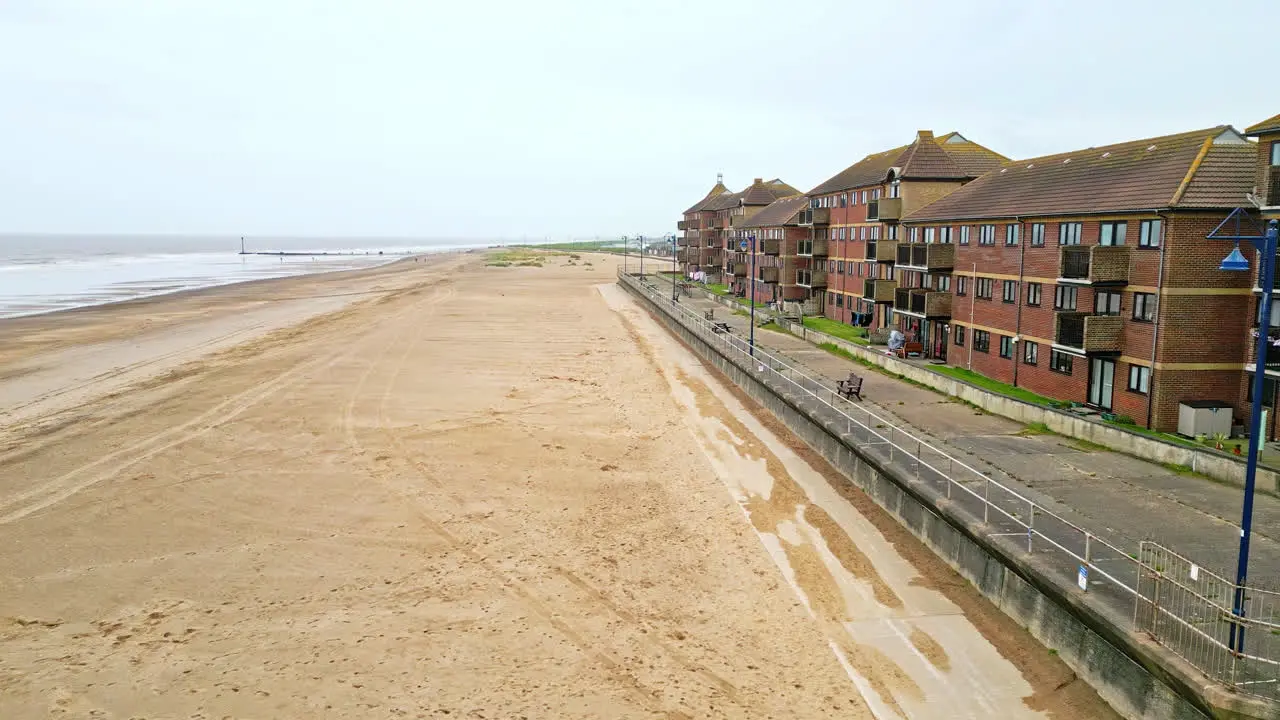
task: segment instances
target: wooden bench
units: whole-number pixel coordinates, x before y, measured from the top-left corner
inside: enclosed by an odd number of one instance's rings
[[[709,321],[714,320],[714,309],[709,309],[704,312],[704,318]]]
[[[847,380],[841,380],[837,382],[837,393],[847,399],[851,399],[855,396],[859,401],[863,400],[860,393],[863,382],[863,378],[851,372]]]
[[[903,347],[899,349],[898,354],[899,357],[905,359],[913,355],[922,356],[924,351],[922,343],[916,342],[906,342]]]
[[[729,333],[731,332],[731,328],[727,322],[713,322],[712,325],[713,332],[720,333],[720,332]]]

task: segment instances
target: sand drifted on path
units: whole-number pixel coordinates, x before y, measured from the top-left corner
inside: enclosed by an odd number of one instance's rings
[[[798,718],[1109,717],[1093,694],[1070,692],[1069,673],[1042,647],[1013,663],[1004,644],[1016,633],[965,605],[948,570],[919,561],[832,488],[822,472],[757,419],[615,286],[607,258],[588,266],[558,256],[543,267],[493,268],[474,257],[345,279],[355,300],[191,359],[73,405],[52,403],[0,425],[0,717],[209,718]],[[17,365],[44,368],[39,396],[58,391],[51,375],[76,343],[0,349],[0,388],[21,386]],[[76,324],[77,336],[124,343],[143,329],[105,312]],[[57,316],[25,326],[57,336]],[[180,334],[188,324],[173,319],[163,332]]]

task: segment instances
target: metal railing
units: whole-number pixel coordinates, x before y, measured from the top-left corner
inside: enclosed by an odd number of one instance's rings
[[[1063,586],[1077,586],[1095,607],[1109,609],[1110,620],[1128,629],[1141,629],[1210,678],[1235,687],[1237,691],[1280,700],[1280,623],[1280,594],[1248,588],[1251,605],[1244,618],[1229,618],[1248,628],[1249,654],[1233,654],[1220,639],[1222,633],[1203,630],[1204,619],[1212,612],[1216,623],[1231,612],[1230,597],[1202,590],[1190,592],[1196,601],[1171,602],[1171,581],[1161,561],[1150,559],[1155,547],[1170,557],[1183,557],[1147,540],[1139,543],[1136,554],[1076,523],[957,457],[837,393],[832,383],[807,375],[779,357],[732,334],[714,331],[712,323],[682,305],[675,304],[653,285],[644,284],[618,270],[619,279],[644,293],[651,301],[712,346],[724,348],[757,368],[759,378],[772,378],[820,404],[820,412],[835,413],[833,419],[846,425],[846,434],[860,453],[895,466],[913,487],[927,489],[947,503],[944,512],[981,523],[986,537],[1007,550],[1035,554]],[[1233,591],[1234,585],[1200,568],[1220,586]]]

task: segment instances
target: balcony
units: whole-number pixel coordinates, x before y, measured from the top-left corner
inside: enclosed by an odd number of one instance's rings
[[[1059,278],[1064,281],[1084,284],[1105,285],[1128,285],[1130,263],[1132,248],[1124,246],[1062,246],[1060,250],[1060,263]]]
[[[952,297],[950,292],[930,290],[926,288],[897,288],[894,293],[894,311],[906,313],[927,318],[949,318],[951,314]]]
[[[950,270],[954,264],[955,246],[951,244],[925,243],[905,243],[897,245],[896,264],[902,268],[930,272],[945,270]]]
[[[806,226],[827,226],[830,222],[830,208],[811,208],[801,212],[799,218],[799,224]]]
[[[781,254],[782,244],[782,240],[778,239],[765,239],[761,245],[761,249],[764,255],[777,256]]]
[[[864,287],[863,297],[877,303],[895,303],[895,292],[897,289],[897,281],[884,279],[866,279]]]
[[[902,215],[902,198],[882,198],[877,201],[877,212],[876,217],[881,221],[896,221],[900,219]]]
[[[679,249],[676,253],[676,261],[683,264],[688,263],[690,255],[689,251],[683,249]]]
[[[880,240],[873,243],[869,242],[867,249],[867,260],[879,262],[895,262],[896,258],[899,253],[899,249],[903,247],[898,241],[892,240]]]
[[[710,227],[713,229],[723,229],[726,227],[726,223],[725,218],[721,217],[715,217],[710,220]]]
[[[827,284],[827,274],[825,270],[809,269],[797,269],[796,284],[802,287],[812,288],[816,288],[820,287],[825,288]]]
[[[765,283],[779,283],[780,268],[776,267],[757,267],[757,281]]]
[[[748,263],[735,261],[727,264],[726,271],[736,277],[747,277],[749,272]]]
[[[1265,373],[1273,376],[1280,375],[1280,347],[1276,343],[1280,341],[1277,337],[1277,332],[1273,329],[1270,337],[1262,339],[1267,343],[1267,351],[1264,366]],[[1256,372],[1256,353],[1259,340],[1256,336],[1249,345],[1249,354],[1246,366],[1248,372]],[[1252,331],[1257,334],[1257,327]]]
[[[1089,354],[1112,354],[1121,352],[1123,348],[1123,318],[1117,315],[1092,315],[1075,312],[1057,312],[1056,316],[1055,343],[1062,346],[1077,349]]]
[[[1269,207],[1280,206],[1280,166],[1273,166],[1268,169],[1266,177],[1266,196],[1265,205]]]
[[[800,240],[797,255],[807,257],[827,257],[829,240],[825,237],[818,237],[816,238]]]
[[[681,231],[689,230],[691,223],[688,221],[682,220],[677,222],[677,229]]]

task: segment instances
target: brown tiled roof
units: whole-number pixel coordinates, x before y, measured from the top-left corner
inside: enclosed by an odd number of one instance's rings
[[[775,201],[755,214],[743,227],[772,227],[792,224],[797,214],[802,210],[808,207],[809,202],[807,196],[796,194]]]
[[[977,177],[999,167],[1010,159],[981,145],[968,140],[956,132],[951,132],[937,138],[937,142],[970,177]]]
[[[697,203],[685,211],[685,214],[696,212],[704,208],[707,203],[713,199],[725,193],[730,192],[726,186],[721,181],[717,181],[716,185]]]
[[[776,178],[767,182],[758,177],[743,193],[743,205],[767,205],[780,198],[797,194],[799,191]]]
[[[1244,134],[1249,135],[1256,135],[1264,132],[1275,131],[1280,131],[1280,115],[1277,115],[1244,129]]]
[[[1174,135],[1140,140],[1026,160],[1011,161],[904,218],[906,222],[919,221],[1128,211],[1177,207],[1237,207],[1245,202],[1244,193],[1252,184],[1251,158],[1257,146],[1241,137],[1232,127],[1226,125]]]
[[[952,158],[937,143],[931,131],[921,130],[914,141],[895,162],[893,166],[901,168],[898,177],[906,179],[950,179],[963,180],[969,177]]]
[[[885,180],[891,167],[901,168],[901,177],[921,179],[962,179],[975,178],[1005,162],[1007,158],[965,138],[954,132],[935,138],[930,131],[920,131],[912,144],[870,155],[811,190],[809,195],[821,195],[879,183]]]
[[[744,194],[743,192],[737,192],[735,193],[723,193],[711,199],[703,206],[699,209],[705,211],[716,211],[723,210],[738,206]]]

